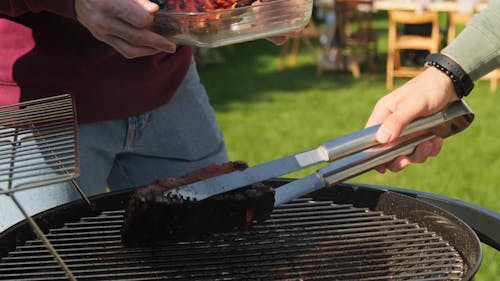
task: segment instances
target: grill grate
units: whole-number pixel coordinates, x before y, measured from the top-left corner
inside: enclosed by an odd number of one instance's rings
[[[0,196],[7,195],[22,213],[46,248],[71,280],[75,280],[71,273],[50,243],[45,237],[42,231],[17,199],[14,193],[23,190],[71,180],[72,184],[87,202],[91,203],[73,179],[79,175],[77,151],[76,117],[73,100],[70,95],[64,94],[56,96],[28,101],[15,104],[0,106]]]
[[[76,117],[73,108],[73,101],[70,95],[61,95],[50,98],[41,99],[10,105],[0,106],[0,194],[12,193],[19,190],[42,186],[58,182],[67,181],[77,177],[79,173],[78,168],[76,146]]]
[[[264,280],[384,280],[392,279],[403,280],[462,280],[464,269],[463,261],[459,253],[438,235],[414,223],[378,212],[345,204],[340,206],[329,201],[315,201],[303,198],[281,206],[273,211],[271,219],[249,230],[215,234],[198,241],[163,242],[153,247],[123,247],[120,238],[120,230],[123,218],[123,210],[107,211],[93,217],[85,217],[77,222],[66,223],[63,227],[51,230],[46,236],[78,280],[239,280],[243,279]],[[0,265],[0,280],[67,280],[63,272],[40,240],[30,240],[2,259]]]

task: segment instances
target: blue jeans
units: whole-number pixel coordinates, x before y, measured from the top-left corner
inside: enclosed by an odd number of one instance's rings
[[[78,125],[78,146],[80,162],[80,176],[76,181],[88,196],[105,192],[107,186],[112,190],[143,186],[158,178],[177,177],[195,169],[214,163],[221,163],[228,160],[223,136],[217,124],[204,87],[200,82],[194,60],[187,76],[170,103],[150,112],[124,119]],[[35,214],[61,204],[81,198],[67,182],[15,192],[14,196],[31,215]],[[24,218],[8,196],[0,195],[0,232]]]

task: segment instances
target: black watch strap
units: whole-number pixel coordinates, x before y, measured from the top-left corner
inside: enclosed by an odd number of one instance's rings
[[[474,83],[466,72],[453,60],[447,56],[443,54],[439,53],[435,53],[427,56],[425,64],[426,67],[431,66],[435,67],[450,77],[454,86],[457,95],[460,99],[466,96],[471,92],[474,87]]]

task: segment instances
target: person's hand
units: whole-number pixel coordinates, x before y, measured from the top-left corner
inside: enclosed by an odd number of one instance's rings
[[[266,39],[271,42],[278,46],[281,46],[285,44],[289,38],[297,38],[301,36],[302,32],[302,30],[297,31],[280,35],[268,37]]]
[[[405,126],[414,120],[423,117],[431,115],[442,110],[449,104],[457,99],[453,85],[449,77],[434,67],[429,67],[423,72],[409,81],[399,88],[393,91],[379,100],[375,106],[366,124],[366,128],[377,124],[381,125],[375,136],[376,141],[383,144],[391,142],[398,138]],[[394,172],[402,170],[411,163],[421,163],[426,161],[428,157],[435,156],[440,152],[443,142],[441,138],[436,137],[430,141],[419,144],[412,155],[399,157],[382,167],[378,167],[377,170],[382,173],[387,169]]]
[[[266,37],[265,39],[273,43],[278,46],[281,46],[285,44],[289,38],[300,37],[302,33],[303,29],[299,30],[274,36]],[[301,0],[290,0],[280,4],[283,5],[282,9],[286,9],[294,6],[292,5],[302,5],[299,3],[294,3],[294,1],[303,1]],[[264,7],[254,10],[258,17],[260,13],[268,17],[272,15],[267,11],[258,11],[261,9],[267,9]],[[272,1],[274,0],[257,0],[252,3],[252,5],[260,5],[263,3]],[[278,9],[277,10],[277,6],[274,6],[273,11],[282,13],[282,10]],[[261,20],[268,21],[268,19],[263,19]],[[278,17],[281,15],[275,15]],[[256,19],[258,21],[261,19]]]
[[[77,20],[89,30],[95,38],[108,44],[120,53],[127,58],[132,58],[151,55],[161,52],[173,53],[176,49],[175,43],[156,33],[149,29],[154,19],[154,15],[159,9],[158,5],[147,0],[75,0],[75,11]]]

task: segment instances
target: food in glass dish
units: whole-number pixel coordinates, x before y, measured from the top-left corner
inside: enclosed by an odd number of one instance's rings
[[[225,9],[237,8],[251,5],[251,4],[257,0],[166,0],[165,6],[167,10],[183,12],[204,12]]]
[[[162,35],[171,39],[178,44],[190,45],[200,47],[215,47],[247,41],[281,34],[297,30],[305,26],[311,17],[313,0],[156,0],[162,9],[155,15],[153,30]]]

